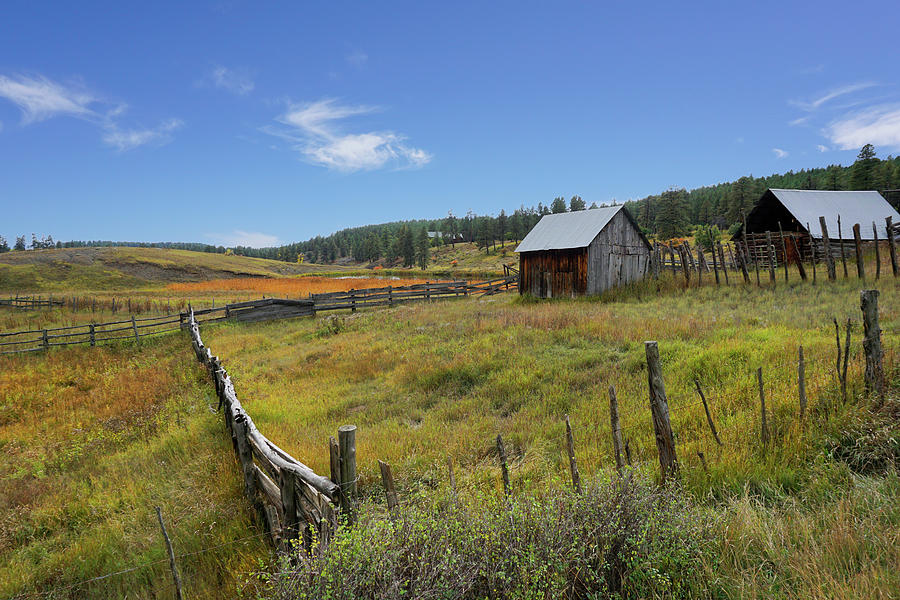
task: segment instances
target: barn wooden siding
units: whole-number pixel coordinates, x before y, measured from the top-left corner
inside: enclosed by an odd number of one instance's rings
[[[539,298],[568,297],[585,294],[587,289],[587,248],[524,252],[520,254],[520,293],[528,293]]]
[[[587,248],[587,294],[592,295],[599,294],[610,288],[630,283],[642,279],[649,269],[650,249],[638,229],[622,210],[615,215]]]

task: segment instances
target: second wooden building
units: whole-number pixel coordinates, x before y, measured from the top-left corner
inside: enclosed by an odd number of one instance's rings
[[[519,293],[545,298],[600,294],[607,289],[641,279],[647,272],[650,264],[651,246],[628,211],[621,205],[544,216],[518,246],[520,268]]]

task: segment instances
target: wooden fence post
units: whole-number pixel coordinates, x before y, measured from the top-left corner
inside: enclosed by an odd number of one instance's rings
[[[719,259],[719,262],[722,267],[724,274],[725,281],[726,285],[730,285],[729,279],[728,268],[727,264],[725,260],[725,256],[722,243],[717,241],[717,247]]]
[[[894,237],[893,228],[892,217],[886,217],[886,231],[893,276],[898,277],[898,267],[896,255],[895,241]]]
[[[154,508],[156,511],[166,547],[169,560],[169,564],[173,577],[175,589],[175,596],[177,600],[182,600],[181,580],[176,566],[175,557],[171,542],[166,529],[161,513],[161,509],[158,506]]]
[[[775,256],[774,247],[772,241],[771,232],[767,230],[766,233],[766,238],[770,281],[774,287],[776,286],[775,265]]]
[[[502,478],[504,487],[504,494],[508,499],[510,495],[510,483],[507,462],[507,456],[501,435],[497,435],[496,442],[501,469]]]
[[[341,485],[340,464],[340,452],[337,440],[332,435],[329,439],[330,478],[332,482],[339,486]]]
[[[90,346],[93,347],[95,346],[95,326],[92,322],[89,326]]]
[[[881,342],[881,332],[879,324],[878,305],[879,290],[862,290],[861,295],[861,309],[863,314],[864,334],[863,347],[866,361],[865,374],[865,384],[867,393],[875,392],[883,401],[884,395],[883,349]]]
[[[843,238],[842,231],[841,218],[838,214],[837,219],[838,229],[841,258],[843,269],[845,279],[848,278],[848,271],[846,261],[845,251]]]
[[[875,276],[876,280],[880,279],[881,265],[880,253],[879,240],[878,236],[877,229],[875,222],[873,220],[872,224],[873,230],[873,236],[875,248],[876,264],[876,272]]]
[[[737,249],[737,255],[739,260],[741,272],[744,280],[745,284],[749,285],[751,281],[748,270],[744,253],[739,245],[736,249]]]
[[[785,283],[788,283],[789,276],[788,269],[788,258],[785,238],[782,226],[779,220],[779,230],[781,242],[783,253],[783,265],[784,269]]]
[[[717,286],[720,285],[720,277],[718,268],[717,255],[717,249],[715,241],[711,242],[712,247],[711,252],[713,269],[716,283]]]
[[[42,330],[42,345],[44,350],[48,350],[49,348],[49,343],[48,332],[46,329]]]
[[[800,419],[802,423],[805,418],[807,403],[805,375],[805,364],[803,346],[800,344],[798,352],[798,391],[800,411]]]
[[[807,230],[810,234],[809,239],[813,277],[813,283],[816,284],[816,265],[817,261],[816,248],[815,242],[810,229],[809,223],[807,223]]]
[[[697,284],[699,288],[702,284],[702,270],[703,266],[702,263],[703,255],[702,251],[702,247],[699,243],[696,248],[697,254],[696,266],[697,272],[697,277],[698,279]]]
[[[352,509],[357,490],[356,447],[355,435],[357,428],[353,425],[344,425],[339,427],[338,434],[340,461],[340,483],[342,498],[345,504],[344,509],[352,521]]]
[[[767,418],[765,404],[765,398],[763,386],[762,367],[759,367],[757,371],[757,376],[760,400],[761,408],[761,438],[764,449],[767,447],[769,439],[769,434],[767,424]]]
[[[582,490],[580,476],[576,463],[574,439],[572,430],[568,414],[565,416],[566,432],[567,450],[571,475],[574,489],[576,493],[581,494]]]
[[[678,471],[677,459],[673,433],[671,427],[667,400],[661,367],[657,341],[645,341],[645,350],[648,369],[648,381],[650,402],[653,422],[663,481],[677,477]]]
[[[136,343],[137,342],[139,342],[139,336],[135,318],[133,314],[131,318],[131,319],[133,331]]]
[[[836,272],[833,254],[832,254],[825,217],[821,216],[819,217],[823,240],[823,246],[828,274],[829,280],[834,281],[836,280]]]
[[[622,434],[618,411],[618,407],[615,387],[612,384],[609,388],[610,416],[610,422],[616,467],[618,473],[621,478],[624,467],[623,445]]]
[[[853,225],[853,229],[855,248],[857,265],[858,277],[863,280],[865,279],[865,271],[863,259],[861,238],[860,231],[860,226],[858,223]]]
[[[385,490],[388,509],[392,520],[396,520],[398,513],[398,501],[395,487],[390,465],[378,459],[379,468],[381,473],[383,486]]]
[[[797,256],[797,265],[798,271],[802,281],[807,281],[807,274],[802,261],[802,256],[798,245],[795,236],[791,236],[791,241]]]
[[[723,445],[720,439],[715,426],[708,407],[708,404],[699,381],[699,379],[695,379],[695,385],[702,402],[705,412],[707,420],[713,436],[718,445]]]

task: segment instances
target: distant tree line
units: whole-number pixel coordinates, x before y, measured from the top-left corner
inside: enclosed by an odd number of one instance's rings
[[[51,235],[41,239],[32,233],[31,248],[106,246],[173,248],[213,253],[227,253],[292,262],[334,263],[341,260],[369,263],[379,261],[424,269],[428,262],[431,248],[442,244],[474,243],[486,252],[510,242],[519,242],[544,215],[587,209],[585,201],[576,194],[567,201],[560,195],[546,205],[542,203],[528,208],[523,205],[508,215],[504,209],[496,215],[478,215],[469,210],[464,216],[455,216],[451,210],[444,219],[401,221],[344,229],[329,235],[275,247],[257,248],[238,246],[229,248],[201,243],[161,242],[156,243],[93,241],[53,242]],[[767,188],[842,190],[848,189],[894,191],[884,195],[896,208],[900,202],[900,157],[877,158],[875,148],[869,144],[861,149],[854,164],[847,167],[838,165],[760,177],[744,176],[735,181],[689,190],[672,188],[662,193],[624,202],[645,233],[664,239],[679,237],[694,232],[704,245],[714,243],[725,231],[733,232]],[[14,250],[26,250],[25,236],[16,238]],[[10,250],[6,240],[0,237],[0,252]]]

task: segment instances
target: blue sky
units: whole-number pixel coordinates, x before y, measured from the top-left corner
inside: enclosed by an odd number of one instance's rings
[[[642,197],[675,186],[689,188],[736,178],[852,161],[861,145],[873,142],[882,157],[900,150],[900,54],[895,40],[900,6],[897,2],[801,2],[619,3],[443,2],[328,3],[223,1],[207,3],[82,3],[2,2],[0,14],[0,235],[51,234],[57,239],[102,239],[266,245],[299,240],[350,226],[401,219],[498,212],[579,193],[589,203]]]

